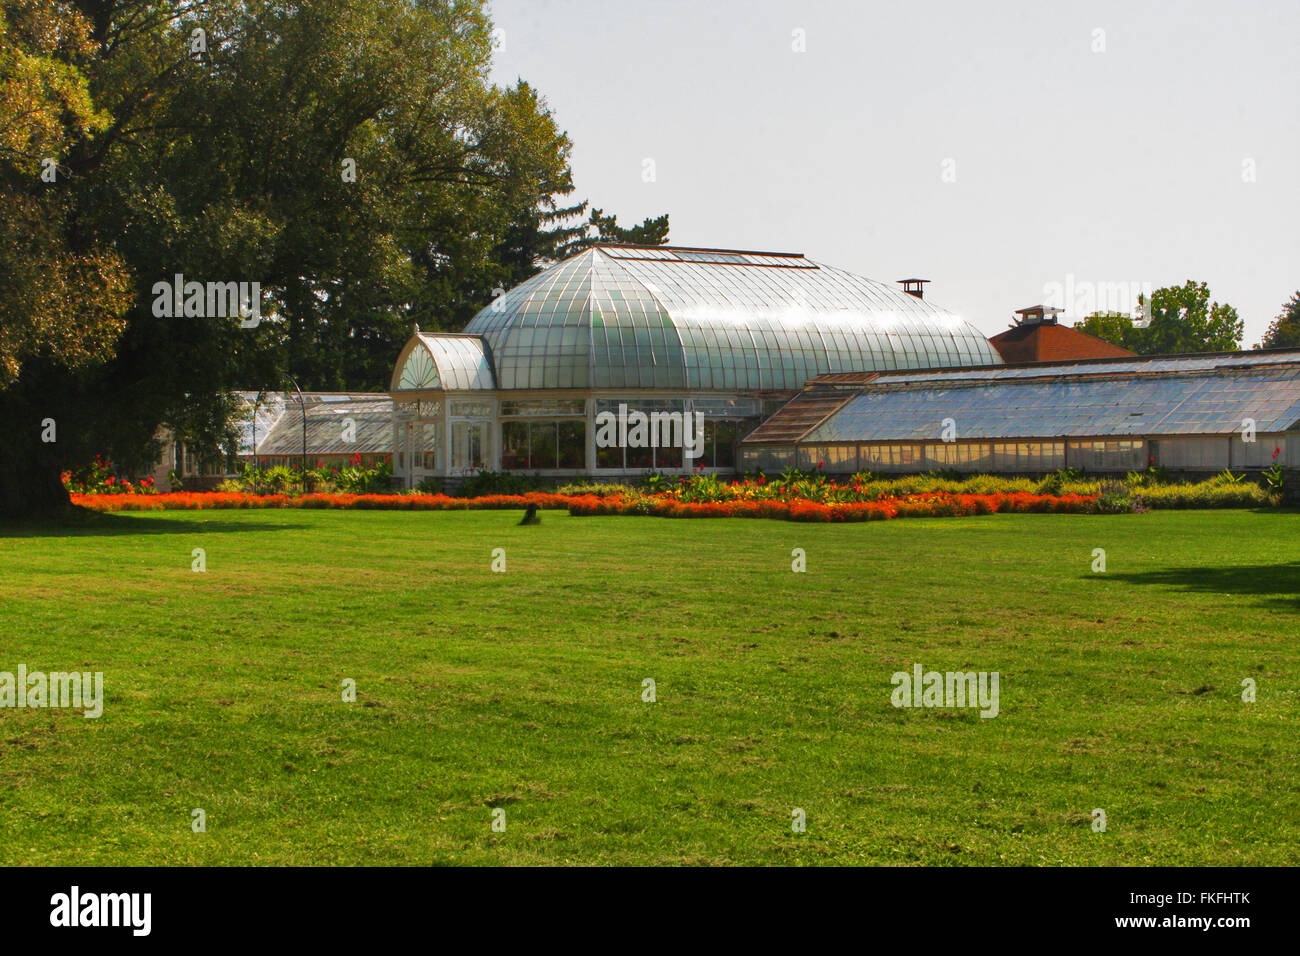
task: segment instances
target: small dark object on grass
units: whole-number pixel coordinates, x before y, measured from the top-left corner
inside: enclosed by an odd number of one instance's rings
[[[540,524],[540,518],[537,513],[539,507],[535,504],[529,504],[524,517],[520,520],[519,525],[535,525]]]

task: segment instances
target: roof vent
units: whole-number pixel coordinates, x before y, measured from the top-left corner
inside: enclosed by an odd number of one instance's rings
[[[919,299],[924,299],[924,291],[923,286],[931,280],[915,278],[908,279],[896,280],[902,285],[905,292]]]
[[[1016,324],[1022,326],[1029,326],[1043,324],[1057,325],[1057,316],[1062,313],[1064,309],[1046,306],[1041,304],[1014,311],[1018,317]]]

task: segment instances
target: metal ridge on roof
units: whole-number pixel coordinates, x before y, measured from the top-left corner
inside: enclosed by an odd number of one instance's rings
[[[641,250],[676,251],[710,253],[728,253],[738,255],[749,255],[796,258],[806,258],[803,253],[778,252],[740,249],[728,249],[713,247],[695,247],[675,245],[658,245],[623,243],[607,243],[601,242],[592,247],[597,249],[610,248]]]
[[[1295,357],[1290,362],[1300,362],[1300,348],[1275,348],[1212,352],[1176,353],[1160,355],[1142,355],[1088,358],[1061,359],[1039,362],[1027,362],[958,367],[939,367],[909,370],[885,370],[880,372],[880,376],[926,374],[932,373],[938,375],[989,370],[994,371],[1008,371],[1055,366],[1071,366],[1075,365],[1186,361],[1225,358],[1246,359],[1256,357],[1278,357],[1290,353]],[[1266,364],[1251,362],[1251,366]]]
[[[914,385],[924,387],[941,383],[948,385],[1033,381],[1101,379],[1106,377],[1149,378],[1223,370],[1228,371],[1286,367],[1300,364],[1300,348],[1209,353],[1194,353],[1160,356],[1131,356],[1018,363],[1014,364],[881,370],[856,373],[825,373],[809,378],[806,385],[837,385],[841,387],[887,389]]]

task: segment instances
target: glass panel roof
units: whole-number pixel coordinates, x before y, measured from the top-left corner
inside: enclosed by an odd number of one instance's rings
[[[432,389],[457,390],[494,389],[494,383],[491,362],[482,339],[474,336],[431,333],[417,333],[396,370],[392,386],[394,390]]]
[[[372,394],[271,392],[240,392],[241,412],[238,421],[238,454],[243,455],[300,455],[303,448],[302,414],[304,405],[307,416],[307,449],[310,454],[388,453],[392,451],[392,427],[393,401],[386,397],[379,398]]]
[[[684,388],[693,390],[798,389],[813,375],[827,372],[1001,363],[999,357],[979,331],[960,318],[891,286],[791,255],[652,247],[598,247],[555,265],[504,294],[474,317],[464,332],[484,336],[502,388]]]
[[[1253,356],[1155,360],[1124,365],[1127,375],[1061,375],[1062,367],[943,375],[931,385],[918,384],[919,376],[890,376],[868,386],[800,440],[807,442],[939,440],[944,418],[954,419],[958,440],[1070,437],[1108,437],[1204,434],[1228,436],[1242,431],[1244,419],[1254,419],[1258,433],[1282,433],[1300,424],[1300,354],[1280,366],[1275,355],[1269,364]],[[1167,374],[1133,371],[1158,367]],[[1091,373],[1100,365],[1075,366]]]

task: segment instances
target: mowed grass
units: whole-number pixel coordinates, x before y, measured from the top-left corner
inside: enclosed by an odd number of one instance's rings
[[[0,539],[0,669],[99,670],[105,674],[105,713],[96,721],[71,711],[0,709],[0,864],[1085,864],[1294,864],[1300,857],[1297,689],[1300,678],[1300,513],[1172,512],[1115,516],[1014,515],[828,526],[774,521],[578,518],[547,511],[539,527],[516,527],[518,513],[254,511],[106,515],[74,530],[9,528]],[[1000,715],[891,707],[891,675],[918,662],[928,669],[1000,672]],[[792,548],[807,551],[807,573],[791,573]],[[492,549],[506,549],[507,573],[491,572]],[[1258,702],[1241,701],[1243,678],[1258,682]],[[1093,548],[1106,549],[1107,573],[1092,573]],[[206,549],[206,573],[190,570],[195,547]],[[207,832],[191,831],[192,809],[206,811]],[[794,809],[806,811],[807,832],[791,832]],[[642,702],[644,678],[656,681],[657,702]],[[506,832],[491,830],[493,808],[505,809]],[[1106,810],[1106,832],[1093,832],[1093,808]],[[357,703],[341,700],[346,678],[356,681]]]

